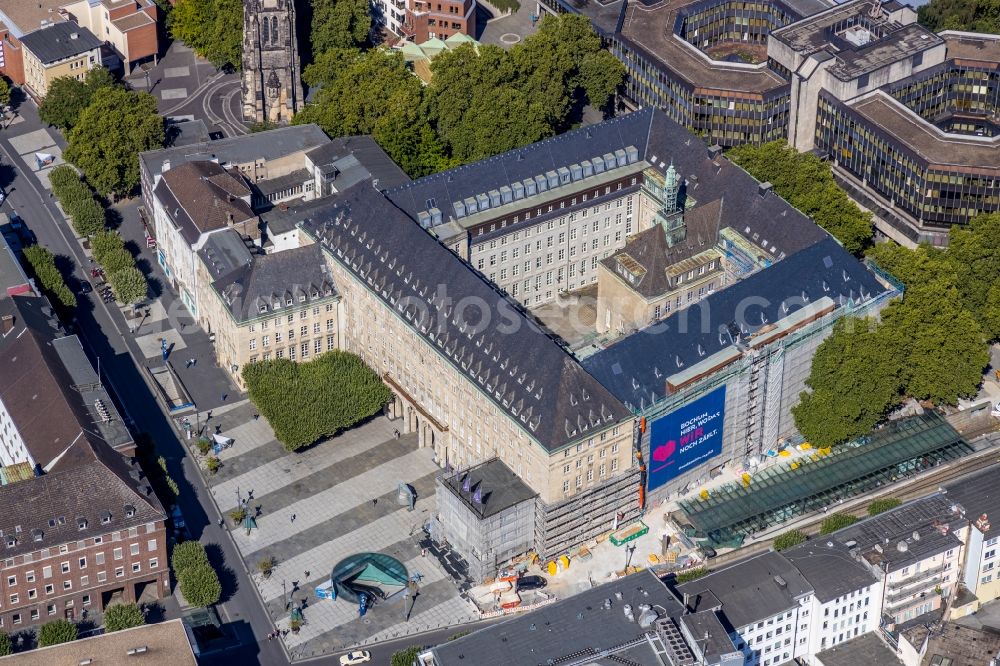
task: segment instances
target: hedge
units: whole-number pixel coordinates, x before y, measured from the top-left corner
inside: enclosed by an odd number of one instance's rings
[[[42,290],[46,292],[60,304],[67,308],[74,308],[76,304],[76,297],[66,284],[62,275],[56,266],[53,254],[47,249],[37,244],[24,248],[23,255],[35,277],[39,282]]]
[[[59,619],[47,623],[42,626],[38,635],[38,643],[39,647],[45,647],[75,641],[78,636],[78,629],[77,625],[70,621],[65,619]]]
[[[874,500],[868,505],[867,510],[869,516],[874,516],[899,506],[902,504],[902,500],[895,498],[883,498]]]
[[[703,567],[699,567],[680,571],[675,576],[675,580],[677,584],[681,584],[693,581],[711,573],[711,570]]]
[[[333,435],[356,424],[380,410],[391,398],[391,392],[382,382],[379,376],[357,356],[343,351],[330,351],[309,362],[298,363],[285,359],[277,359],[247,364],[243,367],[242,374],[250,398],[260,414],[266,418],[274,430],[276,438],[290,451],[309,445],[324,437]]]
[[[857,522],[858,518],[850,514],[844,513],[836,513],[829,516],[822,521],[820,529],[820,534],[827,535],[849,526]]]
[[[90,237],[105,229],[105,216],[103,206],[95,199],[92,191],[89,187],[72,168],[66,165],[62,165],[51,172],[49,178],[53,193],[59,201],[63,209],[72,220],[73,228],[80,237]]]
[[[9,655],[13,653],[13,646],[12,642],[10,638],[6,633],[0,632],[0,656],[5,656]]]
[[[776,551],[781,551],[800,544],[807,540],[807,536],[799,530],[793,529],[776,537],[773,544]]]

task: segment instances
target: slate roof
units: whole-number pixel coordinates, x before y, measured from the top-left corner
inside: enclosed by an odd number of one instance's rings
[[[265,255],[254,255],[250,263],[241,266],[213,282],[213,288],[223,301],[237,322],[244,322],[264,316],[272,316],[285,310],[302,307],[302,303],[311,304],[336,295],[336,290],[319,245],[312,244]],[[288,298],[292,300],[292,305],[287,305]],[[267,307],[263,314],[260,307]]]
[[[30,51],[44,64],[48,64],[72,57],[100,47],[102,42],[88,30],[72,22],[59,22],[29,33],[20,38],[21,44]]]
[[[384,151],[371,136],[364,135],[335,138],[324,144],[307,152],[306,156],[317,165],[337,165],[343,175],[345,171],[344,165],[348,165],[352,161],[344,158],[353,157],[356,162],[373,180],[373,185],[379,189],[388,189],[410,182],[410,178]],[[341,186],[336,180],[334,184],[338,190],[347,189],[348,185]]]
[[[242,197],[249,197],[252,191],[242,177],[225,169],[216,162],[201,160],[181,164],[164,173],[154,192],[172,221],[180,230],[183,237],[190,243],[195,243],[202,233],[225,228],[229,225],[230,215],[234,224],[244,223],[256,219],[251,207]]]
[[[687,229],[686,238],[672,247],[668,244],[666,234],[662,226],[657,224],[626,239],[626,245],[600,262],[617,275],[617,263],[624,254],[636,261],[645,271],[636,284],[622,283],[647,298],[654,298],[672,290],[667,272],[670,267],[701,253],[712,249],[717,241],[723,201],[717,200],[697,207],[685,213],[684,218]]]
[[[776,256],[789,255],[829,236],[800,212],[772,192],[761,196],[758,181],[723,157],[711,157],[707,146],[702,140],[658,110],[648,107],[601,123],[581,128],[477,162],[428,176],[386,191],[386,197],[415,220],[419,213],[435,206],[442,211],[442,223],[454,215],[453,203],[553,171],[634,147],[637,164],[656,165],[662,172],[671,161],[683,182],[680,197],[706,203],[724,199],[719,227],[731,226]],[[558,192],[558,187],[546,192]]]
[[[730,332],[731,323],[744,339],[827,296],[841,306],[850,300],[870,299],[888,290],[871,272],[829,236],[821,241],[706,297],[701,301],[621,340],[582,361],[588,371],[621,400],[637,409],[653,399],[662,399],[665,391],[664,377],[680,372],[723,350],[737,347]],[[737,321],[737,314],[742,314],[744,321]]]
[[[514,300],[509,299],[368,185],[360,183],[335,199],[326,213],[304,223],[304,229],[323,243],[328,253],[463,374],[481,386],[487,396],[550,452],[630,417],[624,406],[581,367],[576,360],[539,329]],[[452,301],[439,300],[439,293],[480,305],[455,312]]]
[[[866,519],[838,531],[832,537],[841,543],[854,542],[864,557],[875,566],[885,567],[886,572],[893,572],[909,566],[918,561],[959,546],[960,542],[950,530],[950,523],[960,517],[951,511],[952,502],[941,492],[908,502],[896,508]],[[906,551],[900,551],[896,546],[901,540],[907,543]],[[875,550],[876,543],[882,547],[882,552]],[[918,533],[919,539],[913,539],[914,532]],[[942,535],[941,530],[948,530]]]
[[[270,237],[290,232],[295,229],[297,225],[328,209],[330,204],[327,196],[306,201],[295,200],[280,204],[260,213],[259,218],[265,226],[267,232]]]
[[[679,594],[689,594],[688,606],[694,612],[713,609],[716,598],[721,604],[721,611],[733,627],[737,629],[768,618],[796,607],[800,598],[811,593],[813,588],[788,560],[778,553],[769,551],[676,587]],[[698,595],[707,591],[712,594],[701,597]]]
[[[221,278],[252,262],[254,256],[239,232],[234,229],[227,229],[210,235],[206,238],[203,246],[198,251],[199,258],[213,280]]]
[[[946,497],[949,501],[959,504],[966,512],[965,518],[974,523],[983,514],[987,515],[989,529],[983,530],[989,539],[1000,534],[1000,465],[994,465],[984,469],[976,474],[964,477],[945,486]]]
[[[71,454],[74,464],[32,479],[0,487],[0,554],[8,557],[129,528],[165,519],[165,512],[138,466],[97,439],[84,435],[73,444]]]
[[[441,666],[463,666],[470,663],[479,666],[529,666],[578,662],[589,657],[588,664],[637,663],[651,666],[661,663],[644,636],[654,628],[645,629],[625,616],[624,609],[625,604],[632,606],[634,618],[638,619],[640,605],[647,604],[659,611],[660,617],[678,618],[684,610],[656,576],[647,570],[592,588],[573,596],[476,631],[461,638],[433,647],[435,662]],[[626,654],[634,661],[620,661],[613,657]],[[625,649],[632,641],[640,643],[631,652]],[[605,608],[606,599],[611,608]],[[611,655],[600,654],[607,650]]]
[[[528,486],[505,464],[499,458],[493,458],[460,473],[447,475],[441,482],[470,509],[483,518],[495,515],[510,507],[535,497],[537,493]],[[468,476],[470,490],[467,492],[462,489]],[[481,497],[480,501],[474,500],[477,490]]]
[[[14,329],[0,340],[0,398],[34,462],[44,469],[66,464],[67,450],[85,429],[103,436],[112,445],[124,446],[130,443],[131,439],[105,389],[93,387],[73,389],[77,384],[93,382],[93,368],[84,373],[83,363],[89,364],[75,336],[65,337],[45,299],[32,296],[17,296],[0,299],[0,313],[14,316]],[[102,400],[112,419],[105,425],[96,416],[94,402],[98,399]]]
[[[846,547],[832,539],[824,540],[820,537],[787,550],[781,553],[796,569],[811,586],[817,599],[824,604],[851,592],[868,587],[876,583],[876,579],[865,566],[854,559]]]

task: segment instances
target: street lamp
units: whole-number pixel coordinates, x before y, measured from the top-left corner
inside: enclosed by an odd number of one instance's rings
[[[625,571],[626,575],[630,564],[631,558],[635,551],[637,546],[634,545],[630,546],[626,544],[625,546],[626,556]]]

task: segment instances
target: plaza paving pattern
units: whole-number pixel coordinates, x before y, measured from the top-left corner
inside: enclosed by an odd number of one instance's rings
[[[423,525],[435,514],[434,477],[440,471],[432,461],[430,449],[418,449],[415,435],[393,436],[396,425],[381,416],[300,453],[288,453],[281,447],[264,419],[253,419],[254,407],[244,400],[215,410],[207,424],[210,432],[220,431],[235,441],[232,447],[221,452],[222,467],[216,475],[208,477],[212,495],[225,515],[252,492],[251,509],[260,508],[256,529],[248,536],[242,528],[233,532],[234,540],[276,627],[288,628],[290,607],[303,604],[304,624],[298,634],[288,633],[284,638],[293,660],[337,652],[354,645],[367,644],[479,619],[473,604],[460,595],[459,582],[449,575],[432,553],[422,554]],[[362,619],[356,604],[341,600],[317,600],[313,588],[328,579],[333,566],[351,554],[371,551],[392,555],[420,578],[418,592],[408,619],[402,598],[375,605]],[[399,482],[409,483],[418,494],[414,512],[396,502],[396,490]],[[267,580],[257,573],[257,562],[273,556],[278,564]],[[204,425],[207,413],[199,416]]]

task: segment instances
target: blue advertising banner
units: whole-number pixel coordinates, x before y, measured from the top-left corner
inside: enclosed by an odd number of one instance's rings
[[[721,453],[725,405],[725,385],[691,403],[652,422],[650,434],[650,459],[648,467],[647,488],[651,491],[717,455]]]

